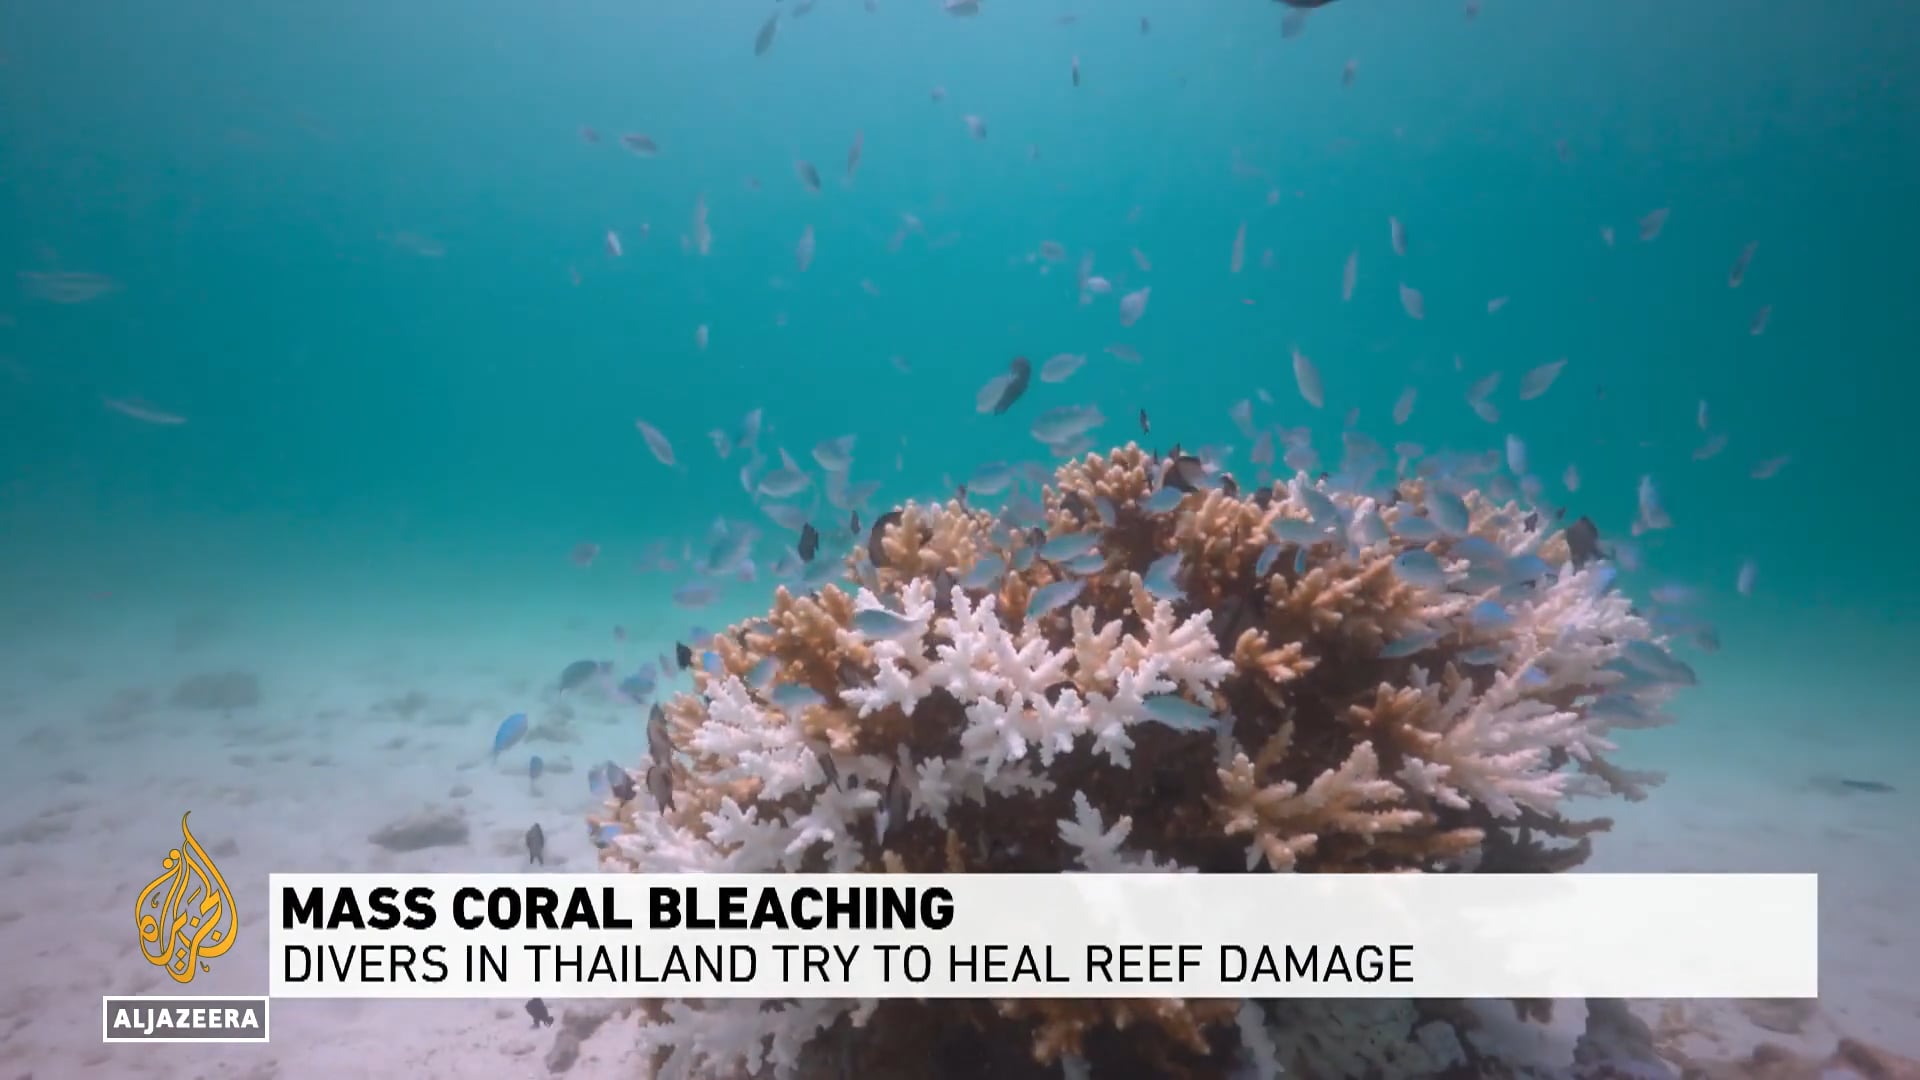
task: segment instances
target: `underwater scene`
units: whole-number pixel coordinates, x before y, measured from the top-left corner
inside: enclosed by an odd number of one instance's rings
[[[0,6],[0,1077],[172,1080],[857,1077],[1920,1078],[1920,711],[1915,708],[1920,504],[1911,493],[1920,171],[1920,8],[1909,2],[1570,0],[347,0],[324,4],[133,0]],[[103,994],[259,994],[272,872],[900,871],[1488,872],[1795,871],[1822,875],[1819,1001],[555,1001],[299,1001],[274,1009],[271,1044],[132,1047],[100,1041]],[[186,987],[147,949],[134,909],[182,834],[227,883],[240,934]]]

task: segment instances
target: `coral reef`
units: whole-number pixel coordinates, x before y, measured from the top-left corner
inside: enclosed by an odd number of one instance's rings
[[[715,636],[716,663],[657,717],[647,780],[608,802],[592,828],[615,827],[601,866],[621,872],[1383,872],[1560,872],[1581,863],[1607,820],[1569,815],[1573,796],[1641,797],[1658,778],[1611,764],[1612,732],[1666,722],[1660,706],[1692,674],[1616,589],[1606,560],[1577,559],[1549,514],[1428,476],[1376,491],[1343,490],[1305,475],[1243,492],[1233,477],[1179,451],[1161,459],[1132,445],[1064,464],[1025,514],[950,503],[904,506],[881,517],[846,563],[847,586],[776,595],[770,613]],[[1464,1064],[1449,1009],[1412,1003],[1095,1001],[656,1002],[640,1010],[661,1076],[854,1075],[1231,1075],[1288,1069],[1298,1076],[1434,1075]]]

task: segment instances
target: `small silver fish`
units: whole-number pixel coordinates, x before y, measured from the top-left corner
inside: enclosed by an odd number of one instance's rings
[[[1043,364],[1039,373],[1040,380],[1044,383],[1057,384],[1065,381],[1081,368],[1086,360],[1085,354],[1076,354],[1062,353],[1054,356]]]
[[[918,633],[921,629],[917,622],[885,608],[876,608],[859,611],[852,617],[853,628],[870,638],[893,639]]]
[[[1532,400],[1544,395],[1557,379],[1567,362],[1564,357],[1555,361],[1540,365],[1530,370],[1522,377],[1518,395],[1521,400]]]
[[[1504,628],[1511,625],[1514,621],[1512,614],[1503,606],[1492,600],[1482,600],[1469,611],[1469,617],[1477,628],[1488,630]]]
[[[1735,258],[1728,275],[1728,288],[1738,288],[1743,282],[1748,269],[1757,251],[1757,240],[1746,244]]]
[[[642,435],[652,453],[659,462],[670,467],[675,466],[676,460],[673,448],[667,438],[660,430],[643,420],[635,419],[636,428]]]
[[[1528,458],[1526,444],[1517,435],[1509,434],[1506,438],[1505,454],[1508,470],[1517,476],[1524,476],[1527,472]]]
[[[1465,534],[1470,529],[1470,514],[1464,501],[1453,493],[1436,489],[1429,493],[1426,500],[1429,518],[1444,532],[1457,536]]]
[[[1254,569],[1256,577],[1264,578],[1284,548],[1278,544],[1270,544],[1265,547],[1256,561]]]
[[[1324,407],[1324,393],[1320,375],[1314,364],[1296,345],[1291,350],[1293,370],[1298,390],[1302,398],[1310,405],[1316,408]]]
[[[1064,607],[1076,599],[1084,589],[1084,582],[1076,580],[1054,582],[1037,590],[1031,596],[1026,615],[1028,619],[1034,619]]]
[[[1431,647],[1438,642],[1442,635],[1439,631],[1429,630],[1421,630],[1397,638],[1385,644],[1378,655],[1383,658],[1395,659],[1414,655]]]
[[[1671,519],[1663,507],[1653,480],[1650,476],[1641,476],[1638,489],[1639,524],[1646,529],[1652,530],[1665,529],[1672,525]]]
[[[1220,721],[1211,711],[1176,694],[1159,694],[1145,698],[1143,703],[1148,719],[1176,731],[1189,732],[1213,731],[1220,727]]]
[[[1411,415],[1417,398],[1417,390],[1413,387],[1407,387],[1402,392],[1395,404],[1392,411],[1393,422],[1397,425],[1404,425]]]
[[[1420,291],[1402,282],[1399,286],[1399,295],[1405,313],[1411,318],[1417,320],[1424,320],[1424,297]]]
[[[1047,540],[1041,547],[1040,556],[1050,561],[1066,561],[1094,551],[1100,537],[1094,533],[1068,533]]]
[[[1005,561],[996,557],[989,557],[981,560],[961,578],[960,585],[963,589],[972,592],[986,591],[996,589],[1007,568]]]
[[[810,485],[812,479],[796,467],[782,466],[763,475],[756,486],[758,493],[769,498],[785,498],[799,493]]]
[[[1141,504],[1143,509],[1154,514],[1169,513],[1178,507],[1187,493],[1175,487],[1162,487]]]
[[[1394,569],[1401,578],[1412,584],[1435,589],[1444,588],[1447,582],[1445,570],[1433,554],[1423,549],[1414,549],[1402,553],[1394,561]]]
[[[1143,585],[1149,593],[1162,600],[1176,601],[1184,598],[1184,594],[1177,582],[1184,566],[1183,555],[1178,551],[1154,560],[1142,578]]]
[[[814,259],[816,251],[816,244],[814,228],[810,224],[805,226],[800,238],[795,247],[795,262],[798,270],[803,273],[809,269]]]

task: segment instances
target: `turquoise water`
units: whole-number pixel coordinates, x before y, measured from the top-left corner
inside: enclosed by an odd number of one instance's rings
[[[1911,791],[1912,708],[1901,700],[1920,588],[1920,504],[1910,492],[1919,98],[1912,68],[1920,27],[1911,4],[1487,2],[1471,21],[1454,1],[1342,0],[1285,40],[1272,2],[987,2],[972,20],[921,2],[825,0],[752,54],[770,3],[484,3],[8,5],[0,9],[0,313],[0,639],[15,655],[164,668],[167,627],[194,610],[232,611],[289,652],[343,633],[527,640],[528,679],[605,645],[614,621],[652,647],[764,607],[776,533],[705,436],[764,408],[768,455],[857,433],[853,479],[885,482],[865,516],[905,498],[943,497],[982,460],[1051,460],[1026,427],[1046,407],[1095,403],[1108,418],[1096,442],[1248,448],[1228,409],[1252,397],[1258,424],[1308,425],[1331,462],[1349,409],[1374,438],[1478,453],[1520,434],[1552,502],[1625,537],[1640,476],[1654,476],[1676,527],[1647,538],[1637,587],[1696,585],[1722,651],[1692,656],[1706,685],[1668,768],[1711,767],[1714,739],[1747,726],[1819,730]],[[664,602],[685,575],[634,572],[651,545],[704,541],[716,516],[757,524],[761,578],[694,612]],[[1035,385],[1007,417],[980,416],[974,392],[1018,354],[1039,364],[1060,351],[1089,355],[1071,381]],[[23,275],[102,274],[113,288],[81,304],[49,301]],[[1287,360],[1296,343],[1325,376],[1326,408],[1302,403]],[[1563,356],[1568,367],[1540,400],[1515,399],[1522,373]],[[1467,385],[1498,369],[1497,424],[1473,415]],[[1115,289],[1081,305],[1073,269],[1085,251]],[[711,209],[712,253],[681,246],[700,200]],[[149,424],[102,405],[136,397],[186,423]],[[680,468],[651,457],[634,420],[666,432]],[[1122,328],[1115,300],[1150,284],[1148,313]],[[1759,246],[1743,284],[1728,288],[1729,265],[1748,242]],[[1341,302],[1341,263],[1358,251],[1358,290]],[[1424,320],[1401,310],[1399,282],[1424,292]],[[1659,237],[1641,243],[1636,221],[1670,207]],[[1419,398],[1404,428],[1388,415],[1405,386]],[[809,225],[819,252],[801,273],[793,249]],[[658,142],[650,159],[617,144],[627,131]],[[1389,218],[1407,223],[1410,252],[1391,252]],[[794,160],[816,164],[824,190],[802,188]],[[1247,265],[1231,273],[1228,253],[1245,222]],[[602,545],[590,569],[567,559],[581,541]],[[1750,598],[1733,589],[1746,559],[1759,570]],[[1057,266],[1029,258],[1048,240],[1069,253]],[[1728,436],[1724,453],[1693,460],[1712,432]],[[844,164],[857,132],[865,151],[851,184]],[[1792,460],[1769,480],[1750,470],[1782,454]],[[890,251],[905,212],[925,224]]]
[[[1275,4],[1143,5],[1153,30],[1103,6],[1059,27],[1060,4],[953,20],[923,5],[830,3],[784,27],[766,58],[749,49],[762,12],[693,5],[366,5],[239,14],[226,5],[127,5],[115,19],[15,7],[3,22],[5,252],[14,269],[105,273],[120,291],[73,307],[9,298],[4,397],[7,567],[46,588],[137,593],[160,554],[237,536],[231,572],[298,574],[307,562],[409,548],[435,559],[542,561],[586,538],[618,553],[742,509],[741,492],[701,435],[758,404],[795,454],[833,434],[862,433],[857,469],[891,480],[885,496],[925,492],[982,458],[1035,450],[1021,428],[972,415],[971,391],[1015,354],[1093,353],[1088,369],[1030,404],[1097,401],[1120,436],[1142,404],[1169,438],[1226,442],[1225,407],[1262,384],[1276,391],[1279,423],[1309,420],[1286,380],[1286,347],[1297,340],[1327,373],[1326,443],[1348,406],[1378,435],[1401,384],[1423,390],[1407,438],[1476,448],[1520,430],[1544,475],[1579,462],[1592,516],[1611,532],[1629,520],[1637,475],[1656,474],[1680,527],[1662,539],[1661,567],[1724,587],[1744,556],[1762,568],[1756,613],[1891,621],[1920,590],[1914,559],[1886,558],[1883,537],[1909,526],[1896,488],[1908,396],[1894,377],[1909,312],[1913,89],[1896,59],[1914,36],[1896,3],[1868,3],[1822,17],[1782,4],[1775,20],[1724,5],[1494,4],[1473,22],[1448,4],[1339,4],[1283,42]],[[1047,278],[1013,260],[1050,238],[1153,291],[1150,316],[1122,335],[1111,304],[1076,305],[1069,263]],[[1483,426],[1462,406],[1454,353],[1473,371],[1507,370],[1503,425]],[[1510,401],[1520,371],[1564,354],[1564,381],[1532,408]],[[140,396],[191,421],[156,430],[100,408],[100,396]],[[1695,467],[1694,403],[1704,396],[1731,443],[1722,457]],[[689,470],[660,470],[634,435],[636,415],[667,429]],[[678,244],[702,192],[712,207],[715,254],[693,259]],[[904,209],[954,244],[885,249]],[[1657,242],[1634,243],[1633,219],[1663,205],[1674,212]],[[804,223],[821,236],[814,269],[797,275],[790,252]],[[1403,277],[1427,293],[1427,320],[1405,318],[1393,286]],[[1229,276],[1226,251],[1239,221],[1249,223],[1248,270]],[[1747,241],[1760,246],[1744,287],[1726,288],[1727,266]],[[1769,485],[1745,478],[1753,462],[1791,452],[1796,461]],[[1338,303],[1340,262],[1360,250],[1360,295]],[[1404,261],[1388,253],[1386,217],[1407,221],[1414,245]],[[809,195],[793,177],[795,157],[818,162],[828,190]],[[867,148],[854,186],[839,182],[855,130]],[[663,150],[647,161],[613,143],[644,130]],[[385,238],[430,236],[446,253],[426,259]],[[1124,339],[1147,357],[1134,369],[1098,352]],[[1745,333],[1760,303],[1776,309],[1765,336]],[[627,234],[625,259],[604,254],[608,228]],[[967,138],[962,113],[989,121],[986,141]],[[891,468],[899,433],[911,433],[904,474]],[[1134,245],[1153,256],[1150,275],[1129,266]],[[1263,176],[1236,176],[1234,150]]]

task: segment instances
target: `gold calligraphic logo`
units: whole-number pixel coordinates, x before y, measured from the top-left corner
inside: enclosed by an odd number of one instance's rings
[[[138,898],[136,912],[142,952],[150,964],[165,968],[176,983],[185,984],[209,968],[204,961],[224,955],[231,946],[239,924],[234,903],[220,870],[187,828],[188,812],[181,819],[182,846],[171,850],[162,862],[163,872],[144,887]]]

